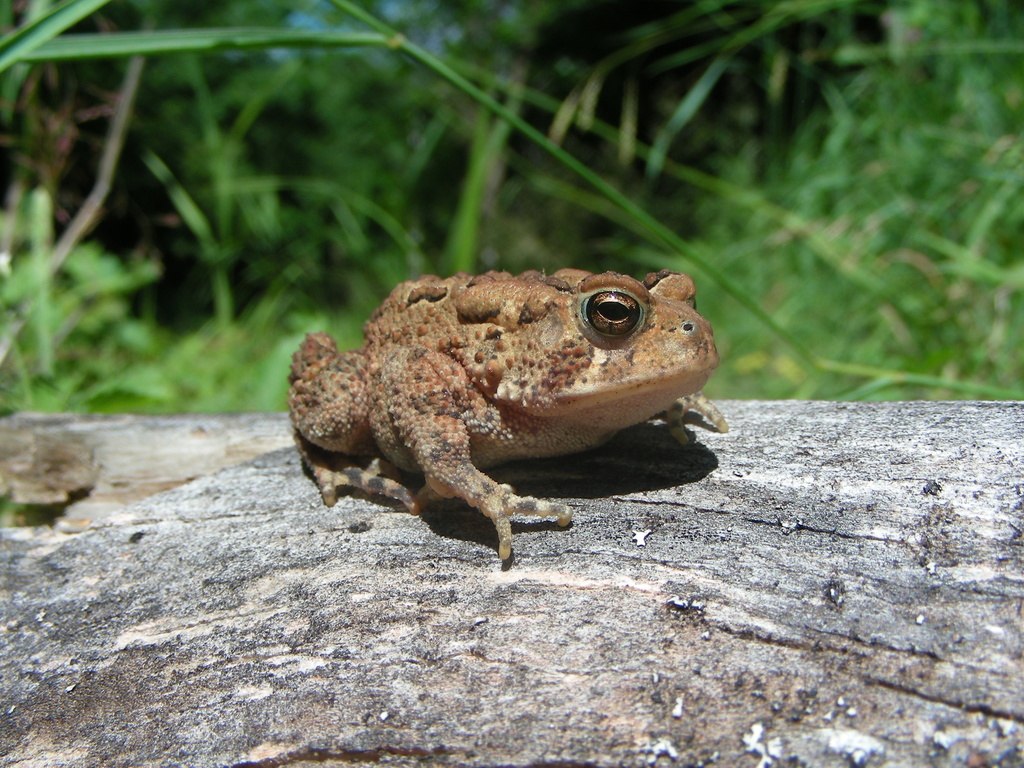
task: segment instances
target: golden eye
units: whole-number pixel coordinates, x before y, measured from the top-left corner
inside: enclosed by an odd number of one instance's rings
[[[584,305],[584,316],[589,325],[602,335],[611,336],[625,336],[634,331],[643,319],[643,310],[638,300],[629,294],[618,291],[609,290],[596,293],[588,298]]]

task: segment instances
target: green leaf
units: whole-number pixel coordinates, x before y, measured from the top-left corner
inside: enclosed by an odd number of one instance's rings
[[[712,89],[726,69],[729,63],[729,57],[722,56],[714,59],[698,81],[681,101],[665,126],[659,133],[651,148],[646,167],[646,175],[648,179],[657,178],[662,172],[669,147],[675,138],[690,121],[705,102]]]
[[[177,211],[186,225],[203,245],[205,250],[214,250],[216,242],[209,220],[200,207],[176,179],[168,166],[154,153],[148,150],[143,154],[143,159],[149,169],[163,184]]]
[[[349,33],[301,30],[283,30],[268,28],[229,28],[223,29],[165,30],[143,32],[137,31],[106,34],[82,34],[66,35],[52,40],[21,56],[20,60],[31,62],[54,61],[191,53],[211,53],[242,50],[264,50],[278,48],[320,48],[385,46],[389,42],[384,36],[374,33]]]
[[[110,0],[66,0],[38,18],[16,29],[0,40],[0,73],[17,62],[27,60],[31,53],[47,42],[106,4]]]

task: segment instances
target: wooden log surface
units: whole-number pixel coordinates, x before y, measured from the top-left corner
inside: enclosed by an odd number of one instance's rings
[[[74,534],[47,527],[0,531],[0,766],[306,766],[378,762],[394,765],[613,766],[619,765],[1008,766],[1024,764],[1024,403],[868,403],[727,401],[720,404],[734,428],[725,436],[698,431],[691,446],[677,446],[659,422],[634,427],[598,450],[564,459],[517,463],[492,472],[524,493],[566,500],[576,511],[570,528],[531,520],[514,525],[515,560],[503,568],[490,521],[454,503],[414,517],[372,499],[345,497],[326,509],[290,446],[128,504]],[[288,440],[286,420],[270,414],[257,430]]]
[[[62,530],[73,531],[132,502],[179,485],[187,481],[245,461],[268,451],[293,444],[285,415],[254,414],[140,416],[124,414],[114,416],[26,413],[0,419],[0,494],[20,504],[61,506],[64,514],[59,523]]]

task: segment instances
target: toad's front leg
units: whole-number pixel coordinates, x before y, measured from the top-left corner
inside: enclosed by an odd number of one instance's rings
[[[498,534],[498,555],[503,560],[510,558],[512,539],[510,515],[520,513],[555,518],[559,525],[566,526],[571,522],[571,509],[565,504],[516,495],[513,488],[506,484],[500,484],[479,470],[457,452],[441,457],[435,453],[430,462],[430,467],[425,470],[426,481],[431,490],[445,497],[458,497],[475,507],[493,521]]]
[[[667,412],[666,417],[672,434],[680,444],[686,445],[690,442],[684,426],[687,423],[726,434],[730,429],[724,416],[716,406],[704,396],[703,392],[697,392],[677,400]],[[704,421],[687,419],[688,413],[698,413]]]
[[[430,489],[441,496],[461,498],[491,519],[498,533],[498,555],[505,561],[511,556],[511,530],[510,515],[517,513],[555,517],[559,525],[569,525],[572,510],[566,505],[517,495],[510,486],[498,483],[477,468],[472,460],[470,423],[481,429],[488,416],[499,418],[487,410],[486,403],[473,386],[464,370],[449,358],[439,353],[422,352],[394,357],[381,370],[381,382],[396,394],[390,409],[388,423],[375,425],[378,442],[389,443],[422,471]],[[500,429],[500,424],[492,423],[485,428]]]

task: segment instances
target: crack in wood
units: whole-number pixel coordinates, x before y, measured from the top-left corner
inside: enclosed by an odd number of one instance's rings
[[[435,757],[449,757],[459,752],[446,747],[423,748],[413,747],[380,746],[370,749],[357,750],[330,748],[318,748],[308,747],[288,752],[282,755],[232,764],[228,768],[282,768],[286,766],[303,763],[323,763],[333,761],[351,763],[376,763],[391,757],[404,757],[421,759]]]
[[[865,675],[863,678],[865,683],[906,695],[912,696],[927,702],[938,704],[971,713],[977,713],[986,716],[1014,722],[1020,724],[1024,724],[1024,712],[1013,712],[979,702],[969,702],[953,698],[930,694],[906,684],[872,675]]]
[[[787,535],[801,530],[824,535],[834,536],[844,540],[867,541],[904,545],[907,543],[905,539],[876,536],[865,534],[844,532],[837,529],[820,528],[806,524],[800,519],[788,520],[778,517],[774,520],[768,520],[750,517],[743,517],[742,519],[747,522],[775,528],[781,528]]]
[[[702,617],[703,621],[710,626],[732,636],[786,649],[825,653],[832,652],[853,654],[861,658],[868,658],[875,652],[891,653],[914,658],[920,658],[932,662],[939,662],[943,659],[934,652],[913,648],[901,648],[864,639],[855,635],[820,629],[798,626],[798,630],[811,631],[821,635],[848,641],[864,650],[856,651],[845,644],[827,644],[820,641],[800,638],[783,638],[760,632],[753,628],[731,626],[713,618]]]

